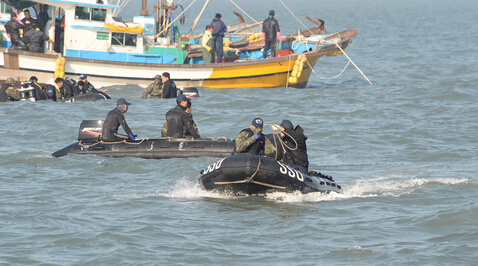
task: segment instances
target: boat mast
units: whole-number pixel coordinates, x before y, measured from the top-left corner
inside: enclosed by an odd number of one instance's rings
[[[148,16],[147,5],[147,0],[142,0],[142,10],[140,14],[140,16]]]
[[[190,37],[200,18],[205,10],[207,6],[211,1],[212,0],[207,0],[201,11],[195,20],[190,31],[188,35],[188,37]]]

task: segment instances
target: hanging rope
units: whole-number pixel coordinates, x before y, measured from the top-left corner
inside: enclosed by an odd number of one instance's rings
[[[125,143],[133,145],[139,145],[143,143],[145,141],[150,140],[150,138],[144,138],[139,142],[127,142],[126,139],[124,140],[112,142],[106,142],[102,140],[90,145],[85,144],[84,145],[80,139],[79,144],[79,145],[85,148],[93,147],[94,146],[100,144],[114,144]]]
[[[308,65],[315,74],[322,79],[326,80],[330,79],[334,79],[338,77],[343,73],[350,63],[352,61],[348,61],[348,62],[344,68],[339,74],[334,77],[330,78],[325,78],[320,76],[313,68],[310,64],[308,60],[307,61],[305,61],[309,64]]]
[[[352,63],[356,68],[371,85],[372,85],[372,83],[359,68],[345,52],[338,43],[335,43],[335,44]],[[329,43],[331,42],[327,42],[325,43]]]
[[[249,15],[243,10],[235,3],[231,0],[229,1],[232,3],[242,12],[256,23],[258,23],[256,20]]]

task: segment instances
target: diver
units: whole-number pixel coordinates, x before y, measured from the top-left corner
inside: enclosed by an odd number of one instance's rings
[[[56,83],[60,91],[60,96],[61,100],[63,100],[70,97],[76,96],[78,93],[76,89],[76,87],[71,85],[70,81],[66,81],[66,80],[62,78],[59,78],[55,79],[55,83]]]
[[[307,138],[304,134],[304,130],[298,124],[294,130],[292,122],[288,120],[282,120],[281,125],[271,125],[272,130],[280,130],[281,140],[271,140],[271,143],[276,143],[277,153],[277,159],[289,164],[291,166],[303,172],[308,173],[308,166],[309,164],[308,159],[306,142]]]
[[[29,81],[34,88],[35,90],[35,95],[36,101],[43,100],[47,100],[48,98],[48,97],[42,89],[40,85],[38,84],[38,80],[36,76],[32,76]]]
[[[20,29],[24,29],[24,26],[17,21],[17,17],[16,13],[11,13],[11,18],[4,26],[6,30],[6,31],[8,35],[9,33],[12,44],[12,48],[17,49],[25,50],[28,48],[27,47],[20,35]]]
[[[79,86],[81,81],[83,83],[82,87],[79,91],[81,94],[97,92],[97,91],[93,85],[88,81],[87,76],[88,75],[84,74],[79,77],[80,81],[78,81],[78,84]]]
[[[191,122],[194,129],[195,129],[198,135],[199,135],[198,127],[197,126],[193,119],[193,116],[191,112],[192,110],[192,103],[191,101],[187,101],[187,109],[184,111],[189,114],[190,124]],[[165,121],[161,131],[161,136],[162,138],[166,137],[168,128],[167,121]],[[185,135],[186,137],[190,137],[193,135],[191,135],[188,130]]]
[[[275,148],[271,142],[266,137],[262,132],[263,126],[263,120],[260,118],[256,118],[252,120],[250,127],[242,130],[237,137],[235,141],[236,147],[236,152],[240,153],[261,154],[265,154],[271,157],[275,157]]]
[[[14,78],[10,77],[11,78],[7,78],[6,82],[1,86],[0,91],[0,102],[20,101],[19,100],[20,96],[19,93],[19,89],[14,86],[15,80]]]
[[[28,46],[28,51],[33,52],[41,52],[41,44],[42,40],[46,41],[53,42],[53,41],[49,36],[42,32],[41,32],[39,28],[34,29],[29,31],[25,33],[24,32],[23,39],[24,43]],[[31,26],[36,27],[36,24],[33,23]]]
[[[131,105],[131,103],[127,102],[124,97],[117,100],[117,107],[108,113],[108,114],[103,125],[102,132],[102,140],[106,142],[111,142],[120,141],[128,139],[135,140],[135,136],[129,127],[126,122],[123,114],[127,112],[128,108],[128,105]],[[118,129],[120,125],[121,125],[125,132],[126,132],[127,136],[117,134]]]
[[[179,138],[184,138],[187,136],[194,138],[201,138],[197,130],[193,126],[192,119],[186,111],[188,107],[188,102],[191,100],[184,95],[185,94],[180,94],[177,98],[177,106],[166,113],[166,117],[167,129],[166,137]]]

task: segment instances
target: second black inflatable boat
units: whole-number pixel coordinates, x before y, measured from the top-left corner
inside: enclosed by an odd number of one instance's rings
[[[183,158],[190,157],[200,157],[204,156],[215,157],[224,157],[232,155],[235,150],[235,141],[223,138],[215,139],[176,139],[166,138],[156,139],[128,140],[113,142],[105,142],[100,140],[101,132],[103,120],[84,120],[80,127],[78,142],[72,144],[53,153],[53,157],[61,157],[71,153],[78,154],[89,154],[110,157],[137,157],[149,159]]]

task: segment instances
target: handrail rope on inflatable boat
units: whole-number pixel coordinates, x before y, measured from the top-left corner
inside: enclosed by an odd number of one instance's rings
[[[106,143],[109,144],[113,144],[126,143],[135,145],[139,145],[146,141],[151,139],[147,137],[148,138],[144,138],[139,142],[138,143],[132,142],[128,142],[125,140],[113,142],[106,142],[102,140],[91,145],[83,144],[81,140],[79,141],[79,145],[83,147],[88,148],[97,145],[101,143],[102,144]]]
[[[221,136],[217,138],[211,137],[210,139],[214,141],[217,141],[221,139],[227,140],[227,138],[223,136]]]
[[[286,189],[286,187],[269,184],[257,181],[254,181],[253,179],[257,173],[258,173],[260,168],[261,162],[260,156],[258,156],[259,161],[258,164],[256,171],[249,177],[243,180],[239,181],[235,181],[221,182],[215,181],[214,184],[221,185],[231,184],[248,183],[253,183],[257,184],[274,188],[282,189]]]

